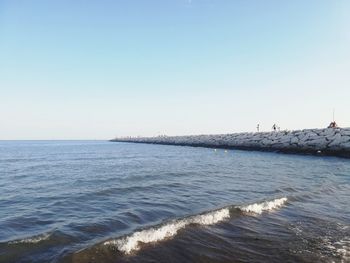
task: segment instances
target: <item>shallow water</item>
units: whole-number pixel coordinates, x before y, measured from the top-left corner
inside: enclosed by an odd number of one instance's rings
[[[350,159],[242,151],[229,151],[187,147],[106,142],[100,141],[1,141],[0,149],[0,262],[350,262]]]

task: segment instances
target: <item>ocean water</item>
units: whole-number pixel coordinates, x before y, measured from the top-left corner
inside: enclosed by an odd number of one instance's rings
[[[0,262],[236,262],[350,262],[350,159],[325,157],[230,150],[226,151],[202,148],[93,141],[1,141],[0,146]]]

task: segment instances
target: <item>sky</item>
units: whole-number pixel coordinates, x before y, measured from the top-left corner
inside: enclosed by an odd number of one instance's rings
[[[262,131],[269,131],[274,123],[283,129],[323,128],[331,122],[334,108],[336,122],[343,127],[350,127],[350,1],[344,0],[275,1],[245,0],[164,0],[38,1],[0,0],[0,140],[31,139],[109,139],[119,136],[143,136],[228,133],[254,131],[259,122]]]

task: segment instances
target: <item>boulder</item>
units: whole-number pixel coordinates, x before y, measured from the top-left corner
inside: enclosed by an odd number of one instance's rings
[[[289,143],[282,143],[278,142],[273,144],[272,143],[271,148],[276,149],[288,149],[290,145]]]
[[[299,140],[298,137],[295,136],[291,138],[290,142],[291,144],[295,144],[298,143]]]
[[[273,144],[273,141],[269,139],[266,138],[262,140],[261,143],[263,145],[269,145]]]
[[[318,136],[320,137],[317,138],[312,140],[306,141],[306,145],[310,146],[314,146],[316,150],[317,149],[323,149],[327,147],[328,142],[325,137]]]
[[[292,136],[288,135],[286,135],[282,137],[279,139],[280,144],[281,143],[287,143],[288,142],[289,144],[292,138]]]
[[[330,141],[331,141],[331,143],[335,141],[337,141],[341,138],[341,134],[339,133],[337,133],[331,136],[326,136],[326,139]]]
[[[340,141],[341,143],[350,142],[350,136],[343,135],[345,136],[341,136]]]
[[[342,149],[345,149],[350,151],[350,142],[344,142],[346,143],[341,143],[340,146]]]
[[[335,134],[335,130],[332,128],[326,128],[328,129],[324,129],[323,134],[327,136],[333,136]]]
[[[302,135],[298,136],[299,140],[299,142],[304,142],[308,140],[309,136],[309,134],[300,134]]]
[[[341,136],[342,135],[350,136],[350,129],[342,129],[340,132]]]

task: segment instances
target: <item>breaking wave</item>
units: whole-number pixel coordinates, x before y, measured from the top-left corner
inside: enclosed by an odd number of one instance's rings
[[[129,235],[104,242],[103,244],[116,247],[120,251],[126,254],[129,254],[133,251],[139,250],[141,244],[150,243],[154,243],[175,236],[178,231],[189,225],[212,225],[223,221],[230,218],[230,210],[232,209],[250,213],[260,214],[265,211],[269,211],[283,206],[288,199],[284,197],[282,198],[260,203],[257,203],[245,206],[235,206],[227,207],[181,219],[170,221],[164,224],[139,231],[137,231]]]
[[[265,211],[268,211],[273,210],[280,207],[284,205],[287,200],[286,196],[282,198],[276,199],[272,201],[268,201],[260,203],[255,203],[250,205],[244,206],[239,207],[240,210],[244,212],[251,213],[260,214]]]

